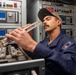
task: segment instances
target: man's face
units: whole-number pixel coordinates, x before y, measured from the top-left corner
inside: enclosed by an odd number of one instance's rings
[[[45,31],[46,32],[52,31],[58,28],[59,26],[59,20],[58,20],[53,16],[47,16],[43,18],[45,19],[43,21],[44,25],[44,29]]]

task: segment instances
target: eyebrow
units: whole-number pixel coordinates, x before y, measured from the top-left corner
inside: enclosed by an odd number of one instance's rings
[[[47,16],[47,17],[42,20],[44,20],[51,17],[52,16]]]

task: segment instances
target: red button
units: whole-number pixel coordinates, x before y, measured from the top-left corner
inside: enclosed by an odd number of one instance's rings
[[[17,8],[17,3],[14,3],[14,7]]]
[[[72,10],[68,11],[71,13],[72,13]]]

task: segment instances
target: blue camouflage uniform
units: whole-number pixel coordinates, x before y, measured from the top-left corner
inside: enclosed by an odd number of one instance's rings
[[[76,42],[72,39],[60,33],[56,39],[50,44],[48,46],[49,38],[45,38],[44,40],[37,44],[37,45],[33,53],[30,54],[29,52],[28,55],[33,58],[44,58],[45,60],[45,75],[76,75]]]

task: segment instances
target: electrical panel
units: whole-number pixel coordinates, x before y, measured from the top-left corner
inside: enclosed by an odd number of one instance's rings
[[[26,17],[27,19],[26,12],[27,12],[26,9],[26,0],[4,0],[0,1],[0,39],[6,36],[4,35],[7,33],[8,33],[14,29],[18,27],[21,27],[26,24],[27,20]]]
[[[57,3],[53,3],[49,4],[50,3],[46,4],[43,4],[43,8],[48,8],[48,9],[52,11],[50,12],[54,12],[58,14],[59,14],[62,19],[62,25],[61,32],[62,30],[65,31],[65,35],[70,37],[73,38],[74,38],[74,34],[73,30],[74,32],[75,20],[74,15],[75,11],[74,13],[74,7],[76,6],[62,4]]]
[[[43,1],[38,0],[38,1],[33,2],[33,4],[29,6],[30,10],[28,10],[28,13],[29,15],[28,16],[30,17],[28,22],[33,22],[37,20],[38,20],[38,11],[42,8],[48,8],[48,9],[52,11],[50,12],[54,12],[58,14],[59,14],[62,19],[62,23],[61,32],[67,36],[68,36],[75,39],[75,37],[74,37],[76,34],[74,33],[75,29],[74,30],[75,26],[75,8],[76,6],[72,5],[65,4],[53,2]],[[46,35],[43,29],[43,26],[39,26],[38,29],[37,27],[34,33],[35,35],[34,34],[34,39],[39,42],[40,41],[44,39]],[[29,13],[30,12],[31,10],[31,13]]]

